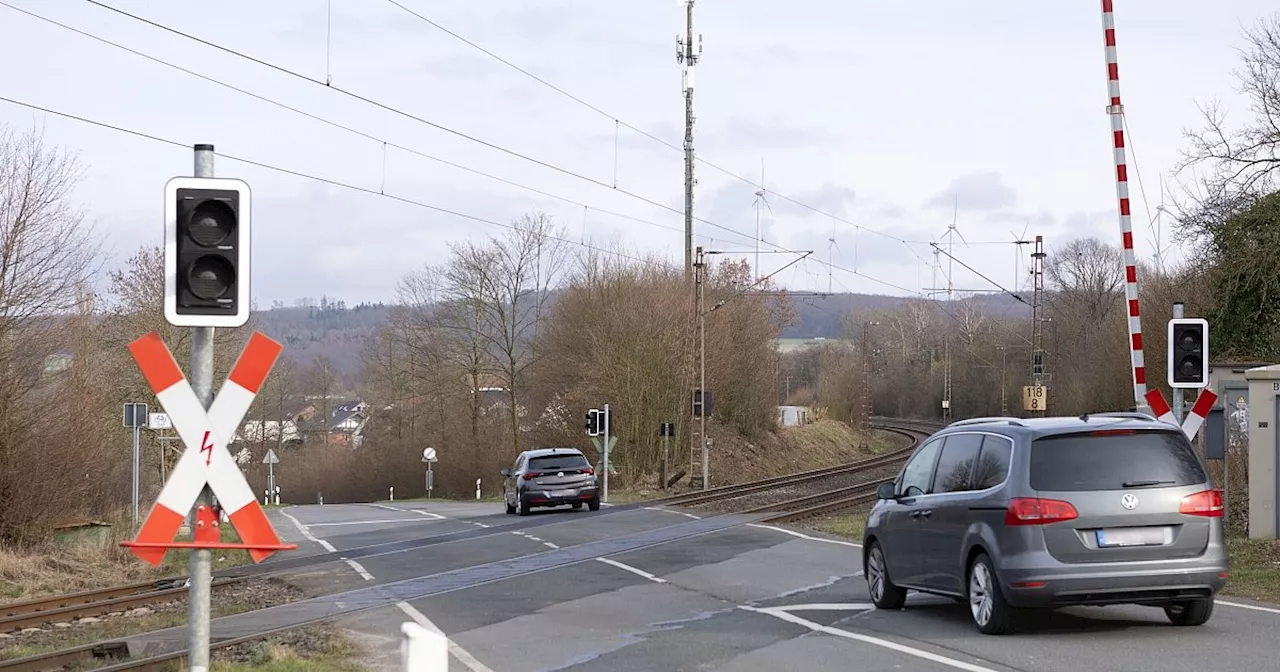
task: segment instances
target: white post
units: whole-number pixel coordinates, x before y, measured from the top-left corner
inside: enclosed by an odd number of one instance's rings
[[[392,485],[389,489],[389,497],[390,501],[394,502],[394,488]]]
[[[443,633],[430,631],[412,622],[405,622],[401,627],[403,638],[401,642],[401,672],[448,672],[448,641]]]
[[[602,501],[608,502],[609,470],[610,472],[609,455],[609,451],[611,440],[611,434],[609,404],[604,404],[603,431],[603,460],[604,464]]]
[[[480,500],[482,491],[481,486],[481,479],[477,477],[476,482],[476,500]]]

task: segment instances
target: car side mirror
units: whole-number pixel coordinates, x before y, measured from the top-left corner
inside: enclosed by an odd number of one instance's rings
[[[510,475],[510,470],[506,468],[502,468],[500,472],[502,476],[507,477],[511,476]]]
[[[892,482],[887,482],[879,485],[876,493],[878,498],[882,500],[887,500],[896,499],[895,484]]]

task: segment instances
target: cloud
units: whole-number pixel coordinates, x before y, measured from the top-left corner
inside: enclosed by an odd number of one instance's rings
[[[791,200],[784,199],[777,195],[765,195],[771,202],[778,214],[806,216],[822,216],[812,210],[814,209],[841,217],[846,217],[846,206],[855,203],[856,193],[852,189],[827,182],[820,187],[794,192],[784,192]],[[812,209],[797,205],[793,200],[811,207]]]
[[[996,172],[981,172],[962,176],[953,180],[947,189],[927,201],[923,207],[934,209],[949,209],[956,207],[957,201],[959,209],[970,211],[975,210],[986,211],[1009,207],[1017,203],[1017,196],[1014,190],[1003,183],[1001,175]]]
[[[716,130],[703,134],[713,136],[715,143],[725,147],[746,147],[762,149],[784,149],[793,150],[805,147],[821,146],[829,148],[843,144],[842,138],[819,127],[806,127],[791,125],[776,118],[765,121],[739,117],[726,120],[723,125],[723,130]]]

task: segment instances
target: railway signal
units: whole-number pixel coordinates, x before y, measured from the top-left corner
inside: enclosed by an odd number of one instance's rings
[[[164,310],[167,321],[174,326],[203,327],[240,327],[247,322],[250,310],[251,193],[247,183],[237,179],[205,177],[173,177],[165,185],[165,273]]]
[[[1209,354],[1209,328],[1206,320],[1199,318],[1174,318],[1168,322],[1168,347],[1167,352],[1168,384],[1174,388],[1205,388],[1208,384]]]

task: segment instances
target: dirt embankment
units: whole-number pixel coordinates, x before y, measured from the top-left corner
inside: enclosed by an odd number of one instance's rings
[[[874,431],[867,433],[856,431],[847,424],[835,420],[823,419],[803,426],[783,427],[752,440],[709,423],[708,432],[713,441],[710,457],[713,487],[760,479],[845,463],[869,457],[902,444],[902,439],[883,432]],[[683,452],[672,455],[671,473],[689,469],[689,454]],[[646,490],[656,487],[656,478],[649,478],[653,482],[641,484]],[[678,491],[687,487],[688,476],[674,487]]]

